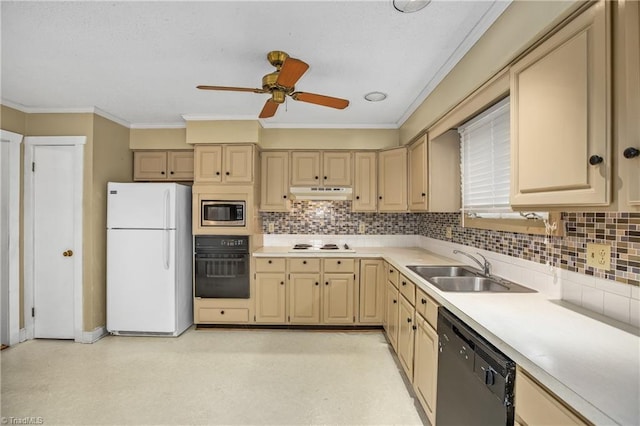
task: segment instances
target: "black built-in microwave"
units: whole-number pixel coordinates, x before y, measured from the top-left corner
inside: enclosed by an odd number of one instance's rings
[[[201,203],[201,226],[206,227],[220,227],[235,226],[242,227],[246,225],[246,201],[210,200],[203,200]]]

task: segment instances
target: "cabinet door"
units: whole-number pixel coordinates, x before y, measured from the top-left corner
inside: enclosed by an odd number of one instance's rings
[[[610,2],[600,1],[573,20],[558,32],[511,67],[511,204],[516,206],[591,205],[607,205],[610,201],[611,152],[610,103]]]
[[[414,381],[413,383],[416,394],[431,424],[435,424],[435,418],[437,383],[438,341],[438,336],[436,331],[421,317],[416,315],[417,328],[415,338],[414,365]]]
[[[301,273],[299,274],[290,274],[289,291],[289,322],[293,324],[316,324],[320,323],[320,274],[307,274]]]
[[[190,181],[194,179],[194,151],[168,151],[168,175],[170,180]]]
[[[255,286],[256,290],[255,305],[255,323],[285,323],[286,318],[285,307],[286,294],[285,289],[285,273],[260,273],[256,275]]]
[[[620,176],[623,181],[621,201],[626,200],[627,206],[621,205],[621,211],[626,207],[640,209],[640,155],[637,154],[640,149],[640,17],[640,3],[635,1],[626,2],[618,2],[619,14],[623,30],[622,34],[624,53],[620,55],[625,64],[621,67],[624,71],[623,83],[618,86],[622,91],[615,93],[621,99],[621,108],[619,114],[620,137],[618,151],[618,156],[620,167]]]
[[[386,332],[387,332],[387,336],[394,350],[397,351],[398,333],[398,329],[399,301],[398,303],[399,294],[398,290],[389,280],[387,283],[387,289],[386,316],[385,321],[387,325]]]
[[[378,195],[378,210],[381,212],[389,211],[390,212],[407,211],[407,162],[406,147],[380,152],[378,156],[378,170],[379,174]]]
[[[137,151],[134,154],[134,180],[167,180],[167,153],[163,151],[149,151],[145,152]]]
[[[226,183],[251,183],[253,180],[253,146],[249,145],[238,145],[230,144],[228,145],[224,145],[223,154],[224,161],[223,180]]]
[[[194,181],[197,183],[218,183],[222,182],[222,145],[196,145],[194,149],[195,162],[194,169]]]
[[[354,155],[354,181],[352,209],[355,212],[375,212],[377,207],[377,154],[374,152],[356,152]]]
[[[426,211],[428,207],[428,199],[427,195],[428,181],[428,150],[427,137],[426,135],[410,146],[408,152],[409,184],[409,210],[414,211]]]
[[[289,207],[288,193],[289,189],[289,153],[285,151],[280,152],[268,151],[262,152],[261,163],[261,201],[260,210],[265,211],[287,211]]]
[[[291,186],[316,186],[320,185],[320,162],[321,154],[317,151],[293,151],[291,154]]]
[[[461,203],[460,142],[460,138],[457,130],[450,130],[432,139],[428,139],[428,170],[427,207],[429,212],[456,212],[460,210]]]
[[[325,186],[333,187],[334,186],[352,186],[351,159],[351,152],[340,151],[342,152],[324,151],[322,155],[323,178],[322,183]]]
[[[354,312],[354,274],[324,274],[323,293],[322,301],[323,311],[323,323],[330,324],[353,324],[355,319]]]
[[[366,324],[381,324],[383,320],[385,304],[384,303],[384,279],[383,260],[360,260],[359,306],[359,322]]]
[[[413,382],[413,367],[414,345],[414,325],[415,319],[414,308],[404,297],[400,297],[399,310],[398,336],[397,349],[398,357],[402,366],[410,381]]]

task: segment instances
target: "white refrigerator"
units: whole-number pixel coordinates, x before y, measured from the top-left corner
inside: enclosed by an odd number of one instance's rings
[[[172,183],[120,183],[108,182],[107,192],[107,331],[117,335],[144,335],[177,336],[187,329],[193,322],[192,271],[191,190],[189,186]]]

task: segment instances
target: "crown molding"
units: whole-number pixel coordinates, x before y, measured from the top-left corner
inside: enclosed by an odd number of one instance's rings
[[[68,108],[50,107],[30,107],[4,99],[0,99],[1,104],[28,114],[77,114],[88,113],[95,114],[121,125],[127,128],[131,128],[131,123],[105,111],[95,106],[85,107],[72,107]]]
[[[183,114],[182,117],[185,121],[248,121],[257,121],[257,118],[253,115],[224,115],[202,114]]]
[[[167,123],[163,124],[153,123],[134,123],[130,125],[130,129],[182,129],[186,128],[186,124],[184,122],[180,123]]]
[[[258,121],[264,129],[397,129],[400,127],[395,123],[374,124],[366,123],[346,123],[342,124],[314,123],[268,123],[261,119]]]

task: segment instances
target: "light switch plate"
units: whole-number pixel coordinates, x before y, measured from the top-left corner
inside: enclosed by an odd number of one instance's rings
[[[611,253],[611,247],[609,244],[605,244],[587,243],[587,265],[597,269],[605,270],[609,270],[611,267],[610,259]]]

